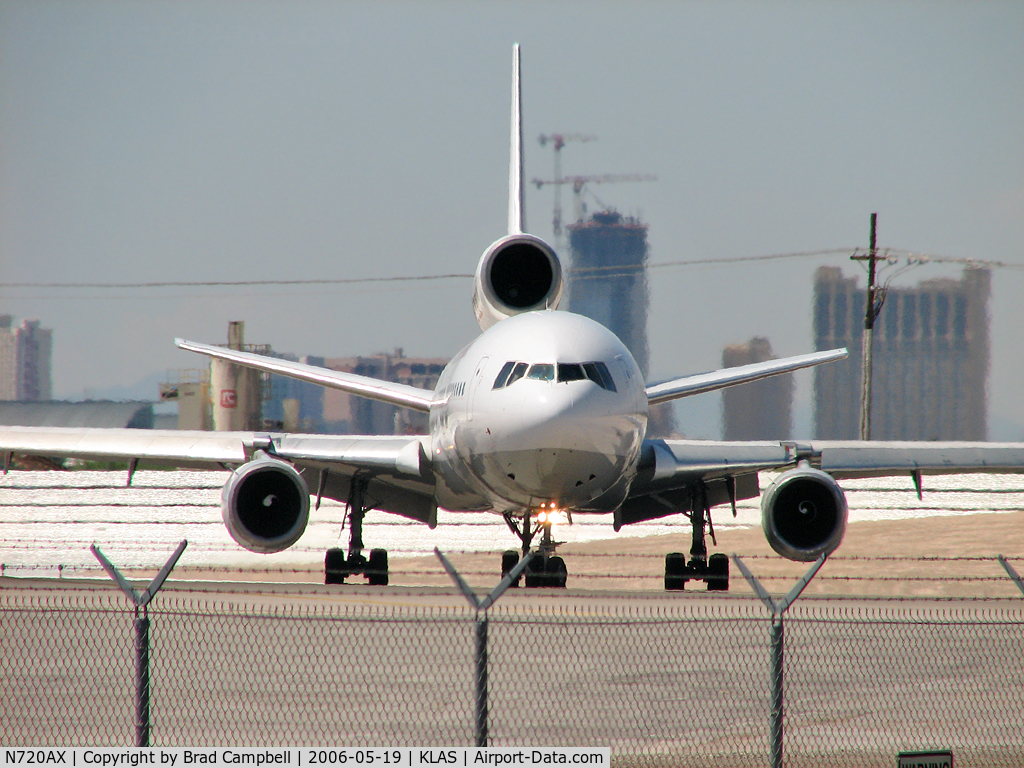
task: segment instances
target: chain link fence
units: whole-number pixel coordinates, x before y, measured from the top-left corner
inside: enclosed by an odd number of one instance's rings
[[[184,592],[169,586],[149,605],[152,744],[159,746],[473,746],[475,730],[476,612],[456,601],[423,600],[422,593],[394,594],[377,601],[321,592],[266,597]],[[488,609],[488,729],[490,746],[610,746],[616,765],[760,766],[769,765],[771,617],[756,597],[692,595],[641,601],[635,595],[550,597],[538,593],[502,602]],[[940,748],[952,750],[959,766],[1024,765],[1024,599],[959,600],[825,599],[804,596],[786,613],[784,763],[788,766],[893,766],[897,752]],[[0,590],[0,739],[4,746],[131,746],[135,733],[134,611],[114,588],[55,589],[52,585]]]

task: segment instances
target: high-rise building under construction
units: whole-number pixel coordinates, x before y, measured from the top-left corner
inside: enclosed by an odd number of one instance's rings
[[[879,440],[986,440],[986,385],[989,363],[988,299],[990,291],[990,271],[968,267],[960,280],[947,278],[927,280],[914,287],[889,288],[874,327],[872,379],[871,439]],[[856,277],[844,277],[839,267],[820,267],[816,274],[814,296],[814,329],[818,351],[846,346],[850,352],[849,359],[815,368],[815,421],[817,437],[829,439],[856,439],[859,435],[862,370],[862,337],[865,312],[866,290],[858,287]]]
[[[568,310],[588,317],[600,323],[616,334],[634,357],[645,379],[649,376],[649,352],[647,336],[649,297],[647,273],[647,226],[634,217],[625,217],[614,211],[602,211],[568,226],[571,256],[571,269],[567,278],[565,306]],[[648,433],[653,436],[667,436],[674,431],[672,403],[666,403],[651,407]]]
[[[646,268],[648,255],[647,226],[634,217],[624,217],[613,210],[594,213],[590,219],[579,221],[569,226],[572,267],[567,280],[566,305],[568,310],[588,317],[600,323],[616,334],[632,354],[645,378],[649,372],[649,356],[647,339],[648,287]]]

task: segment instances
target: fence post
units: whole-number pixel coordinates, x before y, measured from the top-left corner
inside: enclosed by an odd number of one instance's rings
[[[1024,580],[1002,555],[998,555],[997,558],[1004,569],[1017,586],[1020,591],[1024,594]]]
[[[435,547],[435,553],[464,596],[476,612],[475,634],[476,638],[475,671],[475,747],[488,747],[488,662],[487,658],[488,626],[487,611],[521,575],[534,554],[530,551],[495,587],[484,599],[480,600],[443,553]]]
[[[784,716],[784,627],[783,618],[786,611],[800,595],[826,561],[828,554],[822,554],[818,559],[785,596],[778,601],[774,600],[735,553],[732,558],[757,595],[772,614],[771,639],[771,701],[770,732],[771,768],[783,768]]]
[[[133,603],[135,608],[136,694],[136,747],[149,747],[151,730],[150,715],[149,644],[150,621],[148,617],[148,605],[161,587],[187,546],[187,540],[183,540],[146,590],[141,593],[135,590],[120,572],[100,550],[95,544],[89,548],[106,571]]]
[[[477,747],[486,747],[488,743],[488,684],[487,635],[488,624],[486,611],[478,611],[476,622],[476,725],[475,730]]]

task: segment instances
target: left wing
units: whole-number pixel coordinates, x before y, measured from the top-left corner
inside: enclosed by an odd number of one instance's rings
[[[810,367],[846,358],[849,352],[844,348],[761,362],[689,376],[650,386],[646,390],[649,404],[655,404],[673,399],[700,394]]]

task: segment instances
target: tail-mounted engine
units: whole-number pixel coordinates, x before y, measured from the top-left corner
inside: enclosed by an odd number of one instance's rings
[[[308,522],[310,501],[308,487],[297,471],[289,464],[263,455],[243,465],[234,471],[222,491],[222,511],[224,523],[233,539],[243,547],[253,552],[272,553],[281,551],[293,545],[302,535]]]
[[[481,329],[485,330],[501,320],[528,311],[557,308],[563,289],[561,265],[554,251],[543,241],[531,235],[517,234],[502,238],[489,247],[480,260],[475,277],[473,305],[476,317]]]
[[[762,527],[769,543],[778,554],[792,560],[809,562],[815,560],[824,553],[830,553],[838,547],[845,532],[848,510],[844,492],[829,474],[802,464],[780,475],[762,497]]]

